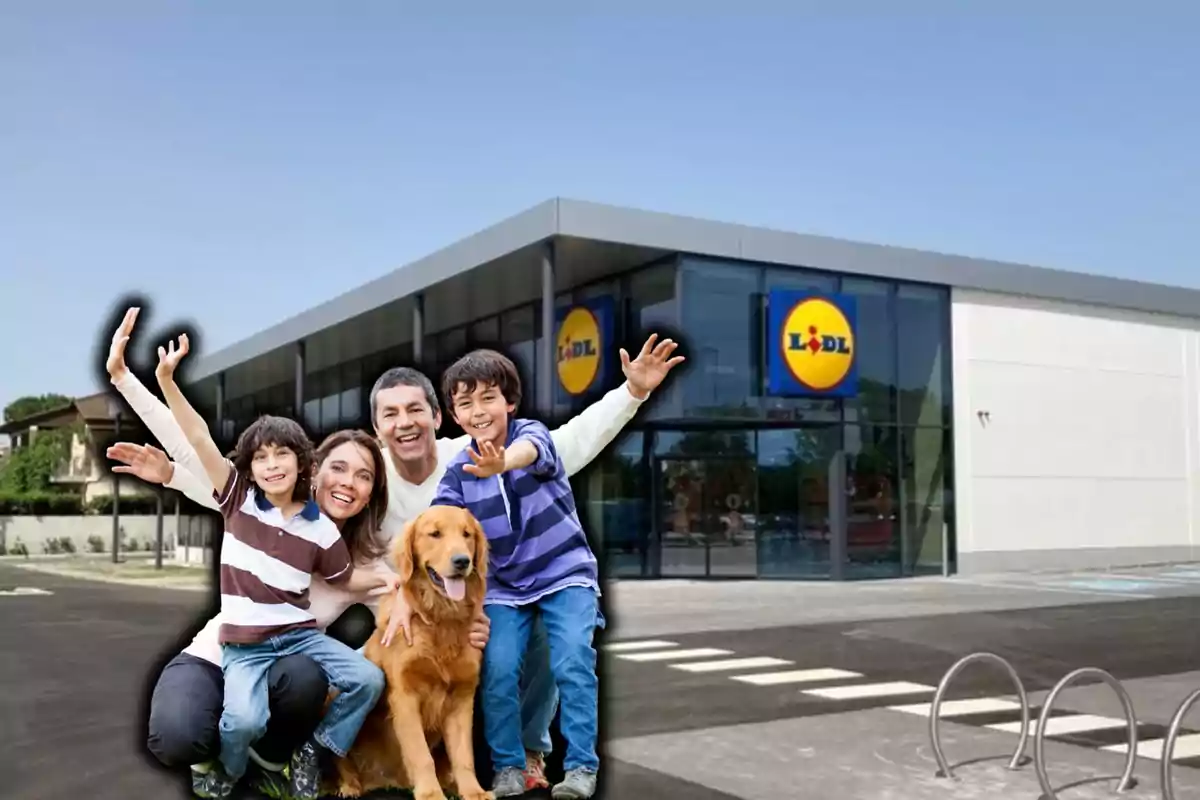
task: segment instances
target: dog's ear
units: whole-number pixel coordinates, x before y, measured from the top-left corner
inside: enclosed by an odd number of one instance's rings
[[[488,541],[480,523],[473,515],[467,512],[468,522],[468,529],[473,532],[474,549],[473,558],[476,571],[482,579],[486,580],[489,562],[489,552]]]
[[[415,560],[416,518],[405,524],[401,534],[395,541],[393,545],[393,558],[401,581],[405,584],[410,582],[414,574]]]

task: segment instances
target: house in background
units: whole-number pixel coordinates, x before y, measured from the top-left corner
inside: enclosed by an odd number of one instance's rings
[[[112,440],[116,427],[115,414],[117,409],[108,393],[103,392],[73,400],[67,404],[0,425],[0,436],[8,435],[10,452],[15,452],[33,441],[39,432],[74,427],[69,454],[50,481],[66,490],[73,487],[80,491],[85,502],[112,495],[112,475],[109,463],[103,451]],[[119,406],[121,440],[137,442],[150,441],[140,421],[123,406]],[[120,497],[146,495],[151,491],[142,481],[128,478],[120,482]]]

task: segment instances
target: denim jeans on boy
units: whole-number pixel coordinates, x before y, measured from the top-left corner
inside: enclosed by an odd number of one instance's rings
[[[545,626],[550,657],[550,669],[558,690],[561,709],[560,729],[566,744],[563,767],[568,770],[577,768],[598,769],[598,757],[596,752],[597,730],[598,681],[596,673],[597,656],[593,644],[594,630],[605,626],[596,595],[590,588],[567,587],[528,605],[517,607],[490,604],[484,607],[491,622],[489,642],[484,652],[482,700],[485,732],[495,769],[525,766],[520,695],[521,672],[534,621],[538,615]]]
[[[273,663],[284,655],[306,654],[319,665],[326,675],[330,686],[339,691],[313,734],[317,743],[343,757],[354,741],[367,716],[378,700],[384,688],[384,675],[380,669],[348,646],[314,629],[301,629],[284,632],[253,645],[227,645],[222,648],[224,683],[224,707],[219,726],[221,747],[220,759],[227,773],[237,780],[246,770],[249,746],[261,736],[269,719],[266,678]]]
[[[532,625],[521,673],[520,692],[523,743],[526,750],[549,754],[553,748],[549,729],[557,708],[559,697],[553,674],[550,668],[550,653],[545,625],[540,616],[535,615]]]

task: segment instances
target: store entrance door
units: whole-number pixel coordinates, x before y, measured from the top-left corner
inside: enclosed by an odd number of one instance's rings
[[[663,577],[756,577],[758,573],[757,512],[757,480],[755,459],[742,457],[709,457],[701,458],[661,457],[655,462],[659,575]]]

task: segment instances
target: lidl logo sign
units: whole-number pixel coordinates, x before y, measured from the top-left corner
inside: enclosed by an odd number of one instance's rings
[[[568,396],[579,396],[603,386],[612,348],[612,298],[602,298],[595,301],[559,310],[557,315],[556,366],[559,386]]]
[[[856,305],[852,296],[792,290],[771,290],[768,299],[768,390],[771,395],[841,397],[854,396],[857,392]]]

